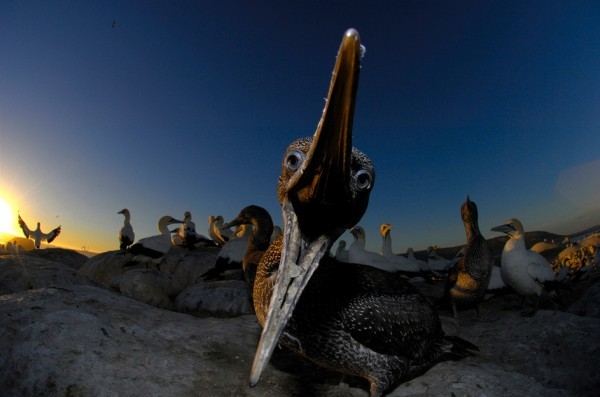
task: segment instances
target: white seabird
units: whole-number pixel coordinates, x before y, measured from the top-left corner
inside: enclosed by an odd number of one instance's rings
[[[42,232],[40,227],[40,223],[38,221],[36,230],[31,231],[21,217],[18,214],[18,221],[21,228],[26,238],[34,240],[35,249],[39,249],[42,241],[47,241],[47,243],[51,243],[61,232],[61,226],[59,226],[47,234]]]
[[[431,270],[430,266],[427,262],[417,259],[414,255],[414,251],[412,247],[409,247],[407,251],[407,258],[415,263],[419,266],[421,272],[430,272]]]
[[[248,240],[251,236],[253,231],[252,225],[247,224],[243,224],[238,226],[235,233],[230,240],[225,243],[219,252],[215,263],[215,267],[201,275],[207,280],[216,279],[220,278],[223,273],[229,270],[242,269],[242,262],[248,246]]]
[[[380,232],[382,236],[382,245],[381,254],[389,260],[396,266],[398,271],[407,272],[420,272],[420,267],[416,262],[412,261],[407,258],[403,256],[394,254],[392,251],[391,233],[392,225],[384,223],[380,227]]]
[[[345,240],[340,240],[335,254],[335,257],[337,261],[348,263],[348,251],[346,248],[347,244]]]
[[[130,220],[131,218],[130,211],[126,208],[118,212],[117,214],[124,214],[124,223],[122,227],[119,232],[118,236],[120,243],[120,250],[124,252],[128,247],[132,245],[135,239],[135,235]]]
[[[224,218],[220,215],[217,216],[213,219],[211,228],[212,228],[213,240],[217,240],[219,245],[223,245],[227,243],[233,235],[232,229],[224,227]]]
[[[130,247],[129,251],[134,254],[140,254],[154,258],[158,258],[169,252],[172,246],[170,234],[168,227],[170,225],[184,222],[173,218],[172,216],[167,215],[160,218],[157,225],[160,234],[140,239],[138,242]]]
[[[524,229],[520,221],[514,218],[509,220],[504,224],[491,229],[492,231],[501,232],[507,234],[509,238],[504,247],[502,254],[500,271],[504,283],[509,286],[518,294],[523,297],[523,302],[527,296],[536,296],[536,302],[534,310],[526,314],[533,314],[537,309],[541,295],[545,293],[543,283],[550,282],[557,280],[555,274],[547,260],[537,252],[527,249],[525,244]]]
[[[501,275],[501,270],[499,266],[492,266],[492,270],[490,280],[488,284],[487,290],[492,291],[499,290],[506,287]]]
[[[192,215],[190,211],[186,211],[184,214],[184,218],[182,224],[177,232],[177,234],[172,237],[172,243],[175,245],[184,245],[189,247],[193,247],[197,243],[202,242],[206,243],[211,241],[210,239],[196,232],[195,224],[192,220]]]
[[[391,261],[382,255],[365,249],[366,238],[364,229],[360,226],[355,226],[350,231],[355,239],[348,251],[348,262],[366,265],[390,272],[396,272],[398,269]]]
[[[434,245],[427,248],[428,258],[428,263],[431,271],[436,272],[442,272],[446,273],[460,258],[458,258],[455,260],[450,260],[443,257],[437,254],[437,246]]]

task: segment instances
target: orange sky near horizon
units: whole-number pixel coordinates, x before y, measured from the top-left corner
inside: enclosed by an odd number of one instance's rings
[[[78,250],[86,250],[98,253],[119,248],[114,235],[112,239],[116,241],[111,245],[110,236],[104,236],[100,233],[96,236],[89,246],[80,241],[81,230],[61,230],[61,235],[50,245],[52,246]],[[0,243],[4,244],[14,237],[25,237],[18,223],[19,205],[3,190],[0,195]],[[56,225],[35,217],[35,211],[31,213],[31,219],[26,215],[21,214],[29,228],[34,229],[39,220],[41,223],[41,228],[43,232],[47,232],[61,224],[56,221]],[[44,242],[41,247],[49,245]],[[116,222],[118,224],[118,217]]]

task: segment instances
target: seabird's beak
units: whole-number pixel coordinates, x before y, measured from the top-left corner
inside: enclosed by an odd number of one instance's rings
[[[227,229],[234,227],[238,227],[246,223],[242,220],[237,218],[228,223],[223,224],[222,228]]]
[[[491,231],[499,232],[504,233],[510,235],[515,231],[515,228],[510,224],[505,224],[501,225],[491,228]]]
[[[303,291],[322,258],[329,250],[334,241],[349,227],[356,222],[352,219],[347,220],[350,208],[349,181],[351,177],[352,145],[352,127],[360,67],[361,53],[360,39],[357,30],[351,29],[345,33],[340,46],[325,108],[302,167],[289,181],[286,188],[287,196],[282,205],[284,224],[284,238],[281,259],[262,335],[256,352],[250,377],[250,386],[256,385]]]

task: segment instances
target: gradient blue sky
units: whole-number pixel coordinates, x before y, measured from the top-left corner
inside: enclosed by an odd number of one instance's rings
[[[189,209],[201,233],[206,233],[208,215],[222,214],[229,221],[245,205],[256,204],[269,209],[277,225],[282,223],[275,190],[283,150],[295,138],[312,134],[320,117],[342,33],[351,26],[357,29],[367,50],[362,69],[354,127],[354,145],[371,157],[378,173],[370,204],[361,224],[367,231],[367,245],[376,251],[380,246],[379,224],[391,222],[394,250],[423,249],[432,244],[443,246],[465,243],[459,208],[468,193],[479,206],[480,226],[486,238],[496,235],[488,230],[513,216],[521,219],[526,229],[568,233],[600,223],[600,3],[595,1],[413,1],[306,1],[300,2],[222,1],[218,2],[82,1],[4,1],[0,3],[0,193],[33,227],[38,220],[45,231],[61,224],[64,231],[55,244],[101,251],[118,248],[116,235],[123,221],[117,211],[129,207],[137,238],[156,234],[156,220],[166,213],[180,218]]]

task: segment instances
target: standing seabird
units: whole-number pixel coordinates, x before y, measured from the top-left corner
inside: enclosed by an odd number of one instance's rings
[[[125,252],[128,247],[132,245],[135,239],[135,235],[130,220],[131,218],[130,211],[126,208],[118,212],[117,214],[124,214],[124,223],[123,227],[119,231],[118,237],[120,244],[120,251]]]
[[[556,278],[551,266],[545,258],[536,252],[526,248],[524,230],[523,226],[519,220],[513,218],[508,220],[505,224],[491,228],[492,231],[506,233],[509,237],[504,247],[501,258],[501,275],[505,284],[509,286],[518,294],[523,298],[523,304],[528,296],[536,296],[536,301],[534,310],[522,313],[525,315],[533,315],[537,310],[541,295],[545,293],[544,283],[550,282],[554,282]]]
[[[457,306],[474,306],[479,315],[479,304],[483,299],[488,288],[493,268],[492,263],[492,254],[487,242],[480,232],[478,225],[478,210],[476,204],[468,197],[461,207],[461,216],[465,230],[467,242],[464,253],[456,265],[450,269],[446,285],[446,295],[450,300],[452,311],[454,318],[458,318]]]
[[[284,219],[284,235],[268,248],[260,262],[254,287],[254,305],[257,317],[263,329],[251,371],[250,384],[255,386],[276,345],[281,344],[319,365],[346,374],[362,377],[369,381],[372,396],[379,396],[404,380],[422,373],[441,359],[465,357],[473,345],[457,338],[452,339],[444,335],[438,316],[422,295],[400,275],[361,265],[336,261],[327,254],[335,240],[347,229],[358,223],[366,210],[375,175],[373,164],[363,153],[352,147],[352,125],[361,53],[358,33],[351,28],[343,37],[323,115],[313,138],[302,138],[292,143],[284,155],[278,186],[278,195]]]
[[[437,253],[437,246],[429,246],[427,250],[428,259],[427,261],[429,265],[431,271],[435,273],[447,273],[450,269],[455,264],[457,260],[450,260],[443,257]]]
[[[46,240],[49,245],[61,232],[61,226],[59,226],[47,234],[42,232],[40,226],[40,222],[37,223],[37,227],[35,230],[31,231],[21,217],[18,214],[18,222],[26,238],[33,240],[35,245],[36,249],[40,249],[41,242]]]
[[[392,250],[391,233],[392,225],[385,223],[380,226],[380,232],[382,236],[382,245],[381,254],[389,260],[396,266],[397,270],[402,272],[409,273],[420,273],[420,267],[416,262],[412,261],[405,257],[400,255],[395,255]]]
[[[200,243],[208,244],[213,245],[212,240],[196,232],[195,224],[192,220],[192,215],[190,211],[185,211],[184,216],[183,222],[177,231],[176,235],[171,238],[173,245],[182,245],[188,248],[194,248],[195,244]]]
[[[224,222],[224,218],[220,215],[214,216],[210,215],[209,218],[209,226],[208,230],[210,238],[218,245],[221,246],[225,245],[231,237],[233,233],[230,229],[223,226]]]
[[[215,220],[213,226],[215,230],[214,231],[218,238],[221,240],[226,242],[230,240],[233,234],[233,232],[230,228],[225,225],[224,224],[224,218],[220,215],[215,218]]]
[[[271,244],[271,238],[274,228],[271,215],[263,208],[256,205],[250,205],[241,210],[235,219],[224,225],[228,228],[243,225],[252,225],[253,232],[247,243],[247,247],[242,262],[243,273],[248,289],[249,298],[252,303],[253,299],[253,288],[259,263],[264,253]]]
[[[430,265],[426,261],[420,260],[415,257],[413,248],[409,247],[407,250],[407,258],[419,266],[421,272],[426,273],[430,273],[431,271]]]
[[[137,243],[133,245],[129,248],[129,252],[136,254],[141,254],[153,258],[159,258],[170,251],[172,245],[170,233],[168,226],[173,224],[182,223],[183,222],[172,217],[172,216],[167,215],[160,218],[157,225],[160,234],[140,239]]]
[[[369,251],[365,249],[366,239],[364,229],[360,226],[354,226],[350,231],[354,238],[354,240],[348,251],[348,262],[353,263],[361,264],[374,267],[389,272],[394,272],[398,270],[396,266],[387,258],[375,252]]]

